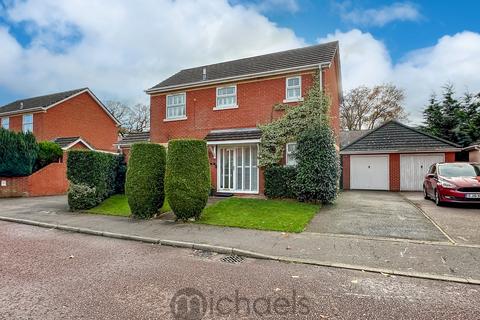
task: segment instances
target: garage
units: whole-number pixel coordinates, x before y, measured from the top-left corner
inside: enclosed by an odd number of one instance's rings
[[[425,175],[432,164],[438,162],[455,162],[456,153],[461,151],[461,147],[453,143],[428,134],[395,121],[389,121],[375,129],[367,132],[345,146],[341,147],[340,153],[342,161],[342,181],[343,189],[366,190],[413,191],[422,191],[423,180]]]
[[[436,153],[432,154],[400,154],[400,191],[422,191],[423,182],[424,178],[428,171],[429,167],[435,163],[445,161],[445,157],[444,153]]]
[[[352,189],[377,190],[389,190],[389,180],[388,159],[388,155],[355,155],[350,158],[351,173],[350,180],[350,185]]]

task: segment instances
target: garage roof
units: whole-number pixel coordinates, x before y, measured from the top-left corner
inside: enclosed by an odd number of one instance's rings
[[[461,147],[454,143],[431,135],[414,128],[407,126],[396,121],[392,120],[383,124],[379,127],[364,135],[347,145],[341,149],[341,154],[360,153],[384,153],[407,152],[422,152],[449,151],[460,151]]]

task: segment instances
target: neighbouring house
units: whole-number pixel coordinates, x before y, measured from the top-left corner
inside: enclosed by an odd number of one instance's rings
[[[264,182],[262,169],[258,167],[257,156],[261,133],[257,125],[268,123],[282,116],[284,111],[274,111],[274,106],[280,103],[295,105],[302,101],[314,81],[314,74],[319,71],[321,87],[331,97],[331,124],[338,141],[339,127],[339,105],[342,92],[338,41],[318,45],[182,70],[146,91],[150,95],[151,107],[151,117],[150,140],[155,143],[167,144],[170,139],[186,138],[206,139],[209,148],[212,182],[218,193],[253,194],[263,194]],[[295,145],[290,144],[285,155],[285,163],[294,161],[292,155]]]
[[[70,149],[83,149],[107,152],[115,152],[117,148],[113,145],[118,142],[118,128],[120,124],[93,93],[87,88],[18,100],[8,104],[0,108],[0,123],[2,128],[15,131],[32,132],[38,141],[52,141],[58,144],[65,152]],[[59,163],[52,163],[27,177],[0,177],[0,197],[31,196],[39,196],[65,194],[69,186],[66,174],[65,154],[63,158]]]
[[[341,149],[343,184],[344,189],[388,190],[393,191],[422,191],[423,180],[425,175],[432,164],[439,162],[454,162],[457,152],[462,150],[459,145],[428,134],[395,121],[389,121],[358,138]]]
[[[76,144],[68,144],[67,147],[85,148],[112,152],[116,151],[114,144],[118,141],[118,128],[120,124],[97,97],[87,88],[74,90],[18,100],[0,107],[0,121],[3,128],[16,131],[32,132],[38,141],[56,141],[75,140]]]
[[[468,152],[468,158],[470,162],[475,162],[480,163],[480,140],[473,143],[469,146],[463,149],[464,151]]]
[[[124,155],[127,162],[129,157],[132,144],[136,143],[149,142],[150,142],[150,132],[136,132],[134,133],[130,133],[126,134],[115,144],[118,149],[118,151]]]
[[[341,130],[340,133],[340,148],[342,148],[346,146],[359,138],[367,133],[371,131],[372,130],[365,129],[367,130]]]

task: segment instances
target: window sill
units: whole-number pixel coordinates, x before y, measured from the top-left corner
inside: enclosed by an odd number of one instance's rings
[[[239,108],[238,105],[233,105],[235,106],[221,107],[214,107],[213,110],[215,111],[226,110],[233,109],[237,109]]]
[[[294,99],[284,99],[283,102],[284,103],[301,102],[304,101],[304,98],[302,97]]]
[[[174,118],[168,119],[164,119],[163,122],[167,122],[178,121],[187,120],[187,117],[182,117],[180,118]]]

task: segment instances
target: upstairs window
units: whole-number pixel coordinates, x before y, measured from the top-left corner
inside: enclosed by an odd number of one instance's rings
[[[296,166],[297,162],[295,158],[295,152],[297,147],[297,143],[295,142],[291,142],[293,143],[287,143],[286,146],[286,165],[289,166]]]
[[[186,93],[179,93],[181,94],[177,94],[167,95],[166,100],[167,100],[166,105],[166,119],[177,119],[186,118]]]
[[[220,109],[225,108],[232,108],[237,106],[236,86],[229,86],[225,87],[221,87],[217,88],[216,107],[216,108]]]
[[[300,76],[296,76],[294,77],[290,77],[286,79],[286,100],[289,101],[295,101],[301,99],[301,78]]]
[[[1,126],[3,129],[7,129],[8,131],[9,127],[9,117],[3,117],[1,120]]]
[[[23,114],[23,119],[22,128],[24,133],[31,132],[33,132],[33,114],[25,114],[24,116]]]

